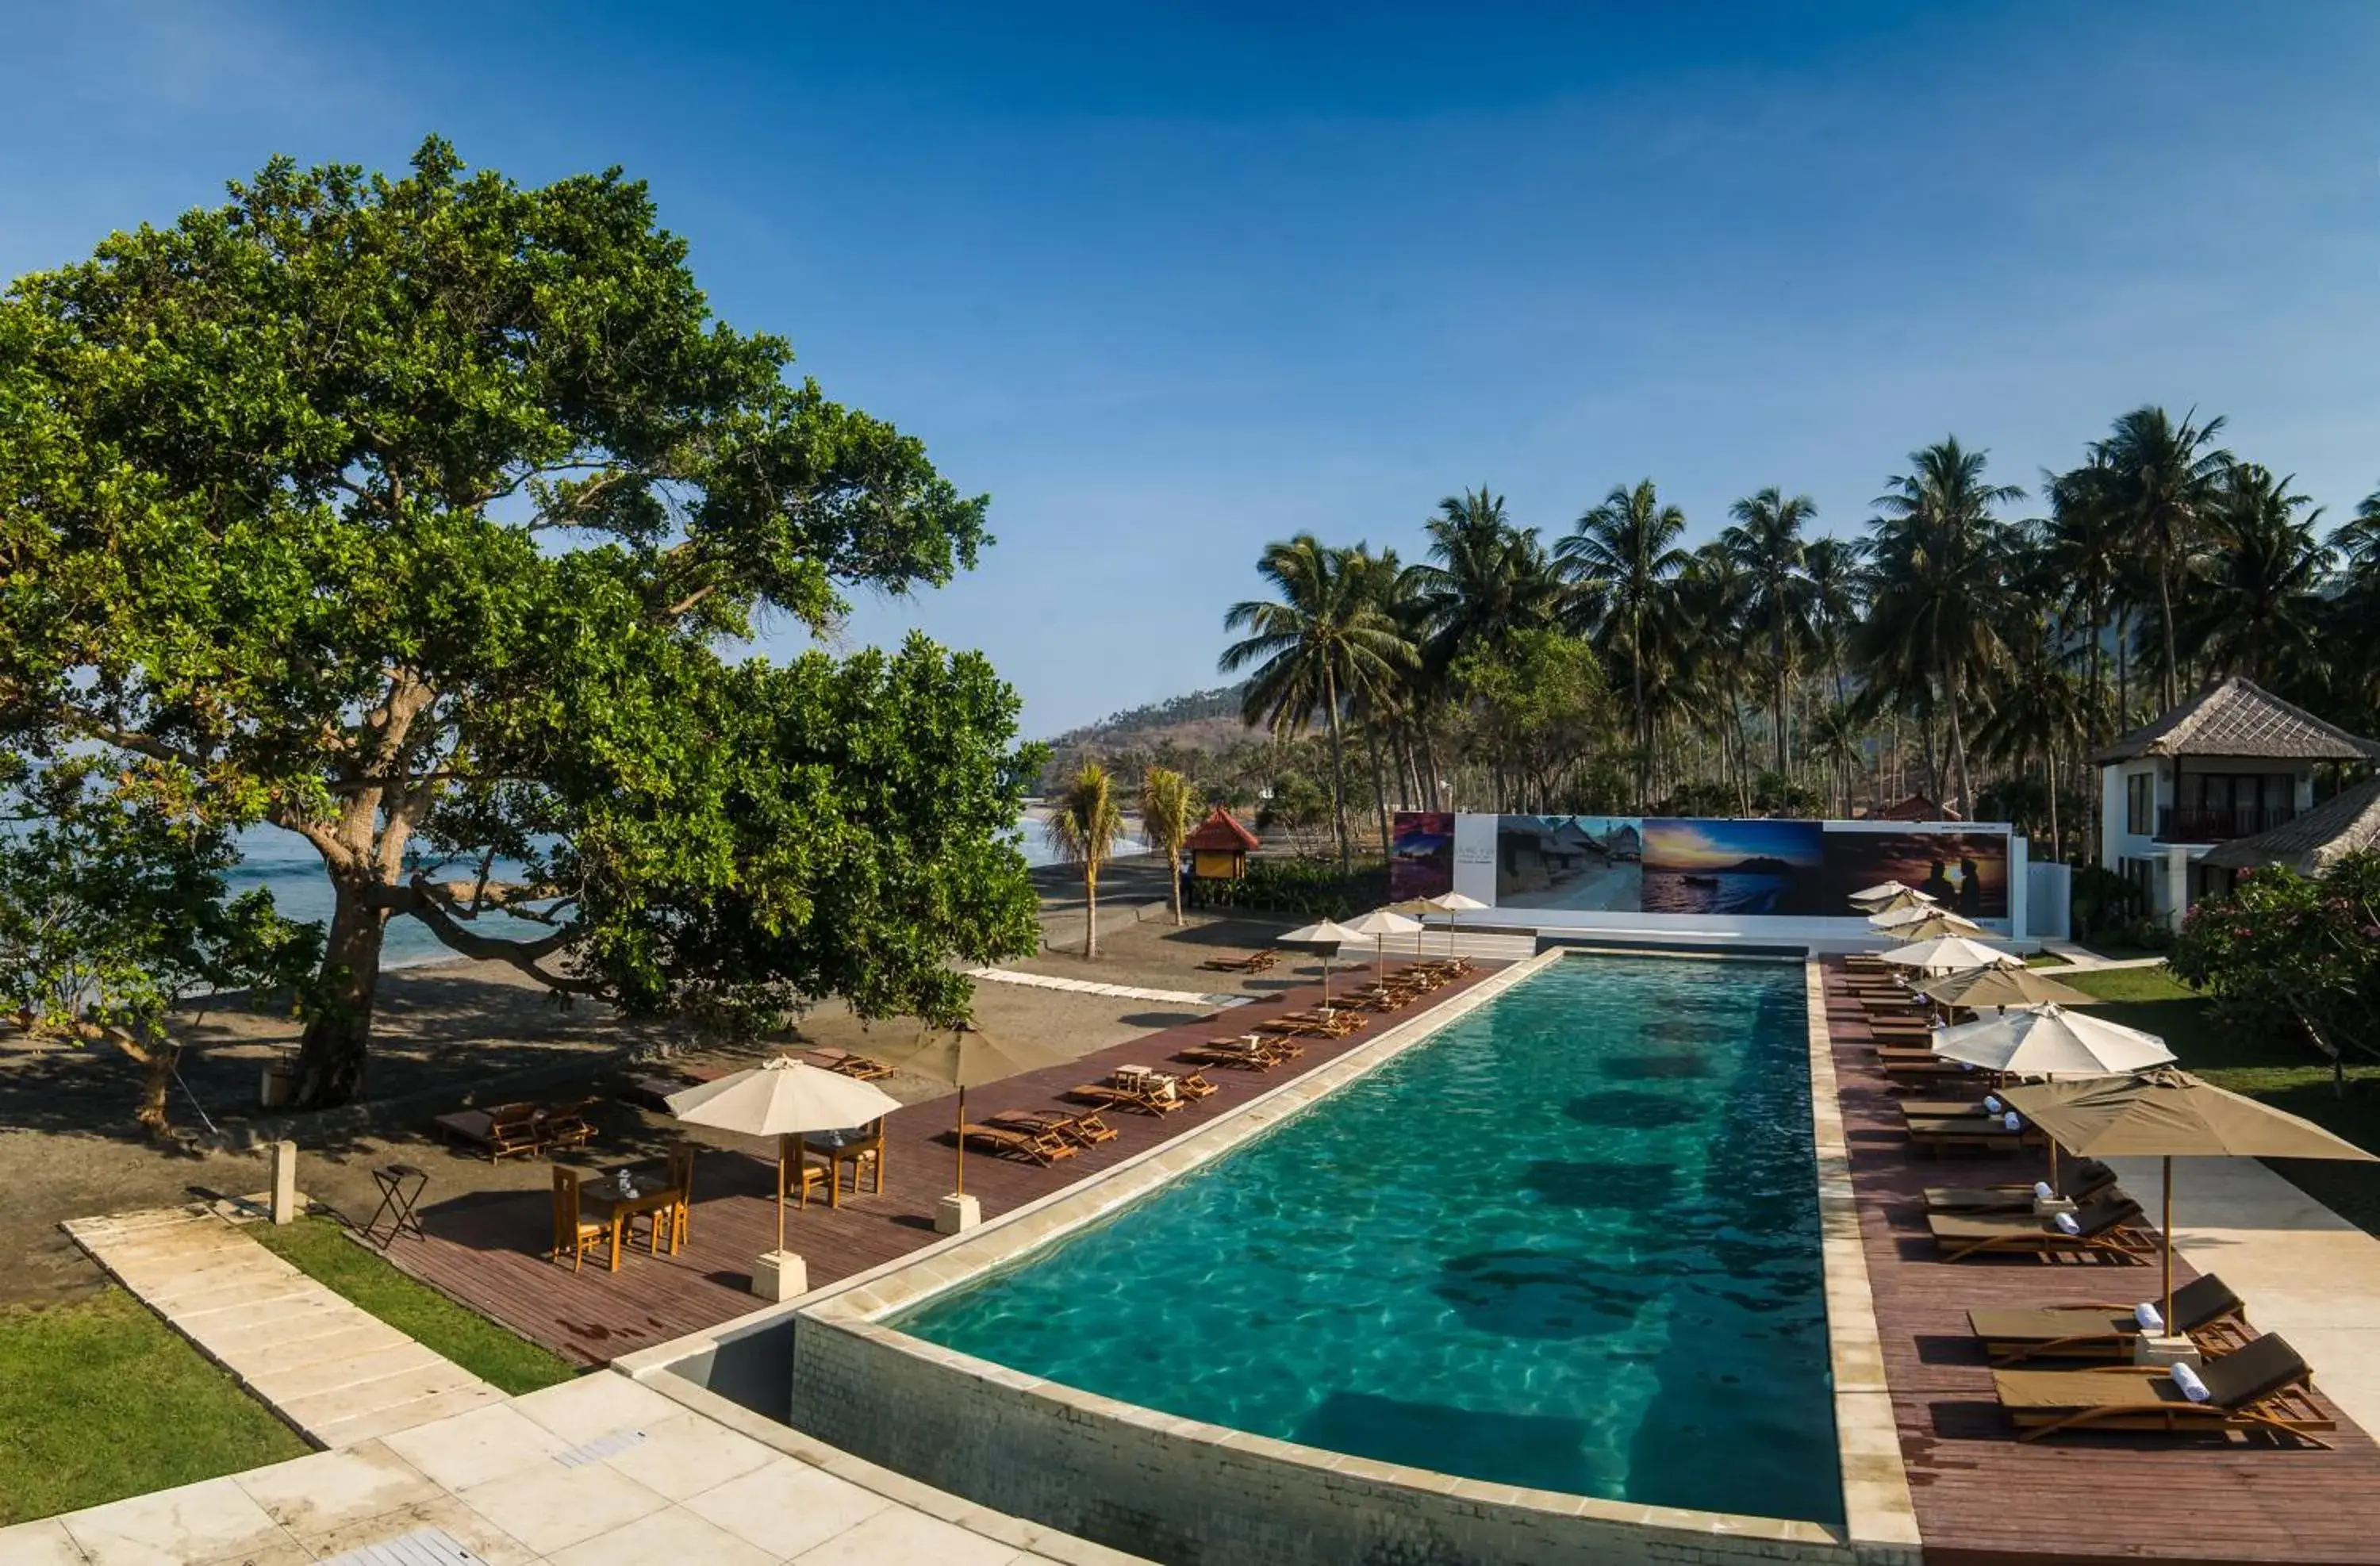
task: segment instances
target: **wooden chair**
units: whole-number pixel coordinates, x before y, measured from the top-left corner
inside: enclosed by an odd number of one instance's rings
[[[668,1181],[679,1195],[671,1215],[673,1231],[671,1248],[674,1253],[684,1244],[690,1232],[690,1207],[696,1149],[692,1143],[679,1143],[668,1154]]]
[[[837,1180],[842,1162],[848,1161],[852,1171],[851,1188],[855,1196],[863,1193],[862,1177],[864,1172],[871,1176],[872,1184],[867,1188],[874,1194],[881,1194],[884,1187],[885,1133],[883,1119],[880,1118],[868,1126],[869,1135],[862,1141],[845,1144],[842,1157],[834,1165]]]
[[[784,1161],[785,1195],[795,1196],[798,1207],[806,1208],[810,1192],[815,1187],[822,1196],[828,1195],[829,1171],[813,1162],[797,1135],[793,1138],[792,1156]]]
[[[557,1262],[565,1253],[572,1257],[574,1273],[580,1270],[587,1249],[607,1243],[611,1232],[608,1223],[590,1223],[582,1219],[580,1204],[580,1176],[575,1169],[557,1165],[552,1170],[552,1244],[549,1256]]]

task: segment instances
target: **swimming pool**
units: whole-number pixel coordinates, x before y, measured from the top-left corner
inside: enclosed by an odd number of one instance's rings
[[[1840,1517],[1809,1112],[1803,976],[1800,965],[1593,956],[1562,960],[1264,1136],[1063,1242],[894,1319],[901,1331],[1050,1379],[1190,1418],[1391,1463],[1604,1499],[1833,1523]]]

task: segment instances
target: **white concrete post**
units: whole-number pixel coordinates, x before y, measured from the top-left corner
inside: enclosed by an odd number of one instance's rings
[[[271,1220],[276,1226],[294,1222],[299,1215],[297,1179],[298,1146],[293,1140],[281,1140],[273,1146],[273,1178],[271,1196]]]

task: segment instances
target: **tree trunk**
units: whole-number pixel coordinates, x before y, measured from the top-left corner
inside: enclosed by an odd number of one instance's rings
[[[1376,810],[1381,851],[1384,856],[1389,852],[1391,839],[1387,801],[1386,779],[1376,725],[1366,723],[1366,736],[1375,794]]]
[[[362,1092],[388,910],[370,900],[372,885],[356,879],[335,879],[334,907],[322,970],[308,1002],[308,1015],[297,1062],[292,1108],[316,1111],[349,1103]]]
[[[2105,635],[2104,608],[2094,615],[2089,663],[2091,747],[2104,745],[2108,738],[2105,720],[2106,702],[2102,664],[2102,646]],[[2092,788],[2086,799],[2086,838],[2082,858],[2095,866],[2099,862],[2106,827],[2102,816],[2102,791]]]
[[[1168,840],[1169,855],[1170,892],[1174,923],[1178,928],[1185,924],[1183,893],[1184,876],[1182,861],[1183,843],[1180,837]]]
[[[1086,861],[1084,868],[1087,920],[1085,955],[1087,960],[1097,959],[1097,889],[1099,867],[1099,860],[1096,854]]]
[[[1646,717],[1643,682],[1642,612],[1640,606],[1632,613],[1630,657],[1632,683],[1632,714],[1637,740],[1637,810],[1640,815],[1649,807],[1653,748],[1650,726]]]
[[[1954,674],[1948,682],[1947,692],[1949,701],[1952,759],[1959,789],[1959,808],[1963,819],[1973,821],[1975,809],[1963,733],[1959,681]]]
[[[2045,758],[2045,774],[2047,785],[2050,843],[2053,860],[2061,862],[2058,794],[2057,752],[2053,744]]]
[[[1425,772],[1423,791],[1429,809],[1438,811],[1445,809],[1439,771],[1433,738],[1425,725],[1418,730],[1419,762]]]
[[[1788,742],[1788,674],[1785,662],[1782,620],[1779,619],[1772,622],[1773,694],[1773,720],[1775,726],[1773,751],[1776,771],[1782,776],[1790,771],[1790,747]]]
[[[1342,734],[1334,677],[1327,669],[1325,694],[1332,772],[1334,819],[1342,877],[1353,872],[1345,795]]]
[[[2169,711],[2178,702],[2179,668],[2168,571],[2162,564],[2157,574],[2165,658],[2163,679],[2164,708]]]

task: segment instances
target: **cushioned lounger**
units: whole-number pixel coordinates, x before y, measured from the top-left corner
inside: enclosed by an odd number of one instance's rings
[[[1947,1260],[1954,1261],[1981,1253],[2016,1253],[2050,1256],[2095,1255],[2128,1261],[2143,1260],[2124,1226],[2142,1216],[2141,1208],[2130,1199],[2104,1196],[2072,1214],[2080,1232],[2070,1234],[2051,1218],[2015,1214],[2003,1217],[1927,1214],[1928,1227]]]
[[[2309,1432],[2337,1428],[2334,1421],[2311,1398],[2311,1370],[2283,1338],[2267,1334],[2232,1353],[2206,1361],[2200,1374],[2210,1395],[2205,1402],[2191,1402],[2165,1370],[2129,1366],[2065,1370],[1995,1370],[1996,1396],[2018,1426],[2020,1439],[2031,1440],[2063,1432],[2106,1430],[2192,1433],[2248,1431],[2295,1439],[2318,1448],[2329,1446]]]
[[[1928,1210],[1948,1213],[2031,1213],[2036,1197],[2032,1182],[1967,1186],[1937,1186],[1925,1188],[1922,1195]],[[2070,1159],[2061,1166],[2058,1184],[2064,1196],[2080,1204],[2115,1188],[2115,1173],[2097,1159]]]
[[[2064,1307],[2026,1309],[1984,1308],[1968,1312],[1969,1326],[1995,1365],[2013,1364],[2038,1357],[2126,1358],[2142,1331],[2131,1305],[2102,1304]],[[2209,1274],[2176,1288],[2168,1330],[2175,1335],[2218,1337],[2228,1344],[2244,1341],[2244,1303],[2217,1278]]]

